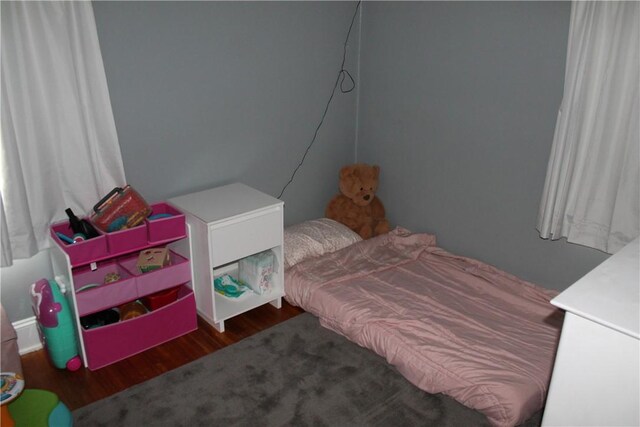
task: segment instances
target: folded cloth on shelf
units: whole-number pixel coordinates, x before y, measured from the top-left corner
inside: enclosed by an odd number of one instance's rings
[[[237,298],[244,294],[249,288],[241,283],[231,276],[227,274],[219,277],[214,278],[214,287],[215,291],[224,296],[232,298]]]

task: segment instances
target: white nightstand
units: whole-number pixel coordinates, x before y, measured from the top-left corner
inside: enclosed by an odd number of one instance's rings
[[[552,300],[552,304],[566,311],[543,418],[541,426],[640,426],[640,284],[638,280],[640,273],[640,239],[637,238],[598,266]]]
[[[185,213],[190,235],[192,275],[198,313],[220,332],[224,332],[224,321],[232,317],[267,303],[280,308],[284,290],[283,247],[283,214],[284,202],[240,183],[228,185],[173,198],[168,201]],[[262,295],[250,292],[237,299],[228,298],[214,291],[213,282],[215,277],[225,273],[237,277],[238,260],[269,249],[274,252],[276,259],[276,271],[272,277],[272,290]]]

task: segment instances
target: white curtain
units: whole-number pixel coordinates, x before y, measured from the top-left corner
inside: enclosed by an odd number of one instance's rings
[[[564,94],[558,117],[538,220],[538,227],[541,237],[555,239],[566,237],[568,241],[596,248],[613,254],[640,234],[640,172],[639,92],[640,72],[640,3],[634,2],[572,2]]]
[[[13,259],[27,258],[48,247],[48,227],[52,221],[65,218],[64,208],[70,207],[78,214],[86,214],[97,201],[114,187],[125,185],[125,175],[112,112],[91,2],[5,2],[1,4],[1,127],[0,160],[1,164],[0,187],[2,266],[10,265]]]

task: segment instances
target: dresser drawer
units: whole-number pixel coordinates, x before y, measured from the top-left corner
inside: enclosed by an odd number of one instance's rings
[[[210,225],[209,230],[212,262],[213,266],[219,266],[255,253],[281,245],[283,233],[283,211],[281,207],[273,208],[236,217],[230,220]]]

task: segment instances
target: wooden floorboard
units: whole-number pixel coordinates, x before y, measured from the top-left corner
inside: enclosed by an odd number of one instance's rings
[[[93,371],[83,368],[75,372],[57,369],[50,363],[44,350],[29,353],[21,357],[27,388],[33,388],[49,390],[57,394],[71,411],[121,391],[190,362],[293,317],[303,312],[283,301],[281,309],[275,309],[270,303],[225,321],[225,333],[219,333],[199,317],[198,330],[109,366]]]

